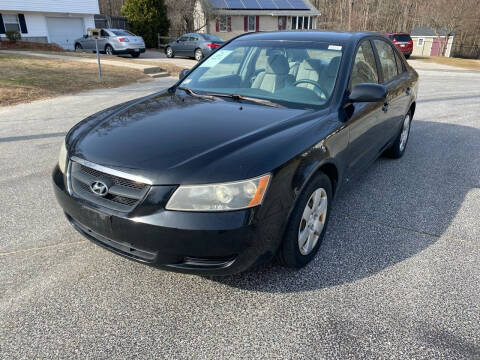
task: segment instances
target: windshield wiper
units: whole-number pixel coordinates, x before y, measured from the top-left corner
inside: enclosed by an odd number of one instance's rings
[[[189,88],[183,87],[179,87],[176,89],[182,90],[188,93],[189,95],[194,96],[201,97],[205,97],[212,98],[212,96],[201,94],[198,93]]]
[[[284,107],[279,104],[265,99],[261,99],[253,97],[245,96],[237,94],[212,93],[200,94],[189,88],[183,87],[179,87],[176,89],[182,90],[188,93],[189,95],[193,96],[211,98],[215,97],[228,98],[232,99],[236,101],[248,101],[268,106],[275,107]]]
[[[264,99],[263,99],[252,97],[236,94],[213,93],[212,93],[208,93],[206,94],[210,96],[219,97],[230,98],[236,101],[248,101],[268,106],[277,107],[283,107],[283,106],[277,103]]]

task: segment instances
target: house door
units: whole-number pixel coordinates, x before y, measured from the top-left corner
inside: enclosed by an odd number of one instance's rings
[[[432,49],[431,47],[431,52],[430,56],[440,56],[442,55],[441,50],[442,52],[442,48],[445,43],[445,39],[441,38],[442,39],[434,38],[433,37]]]

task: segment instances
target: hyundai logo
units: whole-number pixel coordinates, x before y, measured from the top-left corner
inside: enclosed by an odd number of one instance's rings
[[[98,196],[105,196],[108,192],[109,189],[108,189],[107,185],[100,181],[96,181],[90,184],[90,188],[93,193]]]

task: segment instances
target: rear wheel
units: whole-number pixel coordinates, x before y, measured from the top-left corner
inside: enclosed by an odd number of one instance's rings
[[[392,158],[398,158],[402,157],[406,149],[408,141],[410,131],[411,119],[411,110],[405,115],[402,127],[397,137],[394,142],[390,148],[386,150],[385,155]]]
[[[409,59],[411,54],[405,54],[405,58],[408,59]]]
[[[138,58],[140,55],[140,53],[133,53],[130,55],[134,58]]]
[[[197,48],[194,53],[194,56],[197,61],[200,61],[203,57],[203,53],[201,49]]]
[[[75,45],[75,51],[78,52],[82,51],[83,49],[82,45],[78,43],[76,44]]]
[[[114,55],[114,51],[112,46],[110,45],[106,45],[105,49],[105,53],[108,55]]]
[[[310,262],[315,256],[325,235],[328,221],[332,197],[332,186],[329,177],[320,171],[309,182],[301,194],[291,215],[286,229],[284,239],[279,251],[278,258],[281,264],[288,267],[301,268]]]
[[[172,48],[170,46],[166,48],[166,55],[168,58],[172,58],[174,57],[174,53]]]

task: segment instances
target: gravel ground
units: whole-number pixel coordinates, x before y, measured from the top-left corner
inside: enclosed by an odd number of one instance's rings
[[[0,325],[0,358],[143,358],[194,359],[230,358],[347,359],[370,358],[407,359],[434,358],[465,359],[480,358],[480,121],[480,72],[447,69],[423,64],[421,68],[421,93],[406,155],[399,161],[379,159],[362,177],[347,184],[335,203],[327,236],[316,259],[304,269],[295,272],[271,264],[240,275],[223,278],[210,278],[164,272],[116,256],[85,240],[67,224],[51,190],[50,172],[56,160],[63,134],[75,123],[89,114],[111,105],[148,93],[172,83],[171,79],[82,94],[0,109]]]

